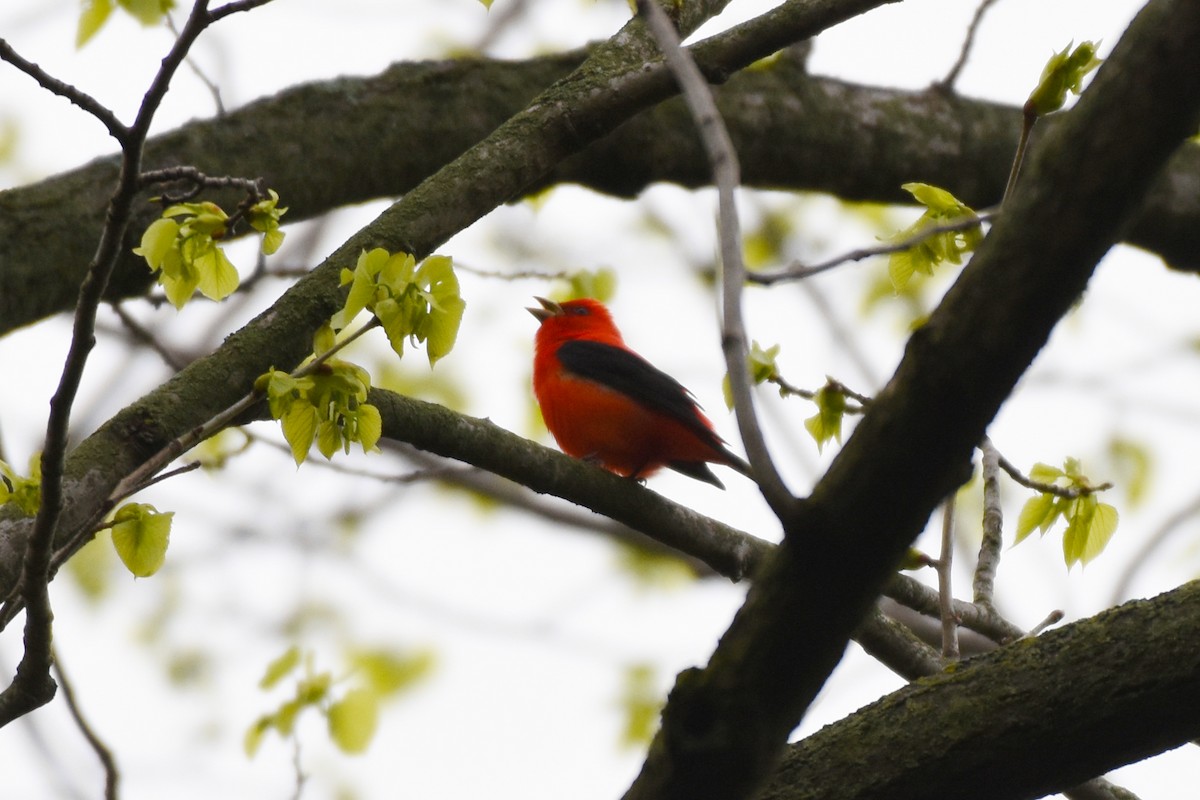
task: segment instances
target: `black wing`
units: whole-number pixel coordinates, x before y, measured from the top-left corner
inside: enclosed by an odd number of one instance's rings
[[[583,340],[572,340],[561,345],[557,351],[558,359],[565,370],[579,377],[596,382],[628,397],[642,406],[663,414],[679,422],[717,449],[724,450],[721,439],[701,419],[697,405],[690,393],[683,385],[639,356],[627,350],[607,344]]]

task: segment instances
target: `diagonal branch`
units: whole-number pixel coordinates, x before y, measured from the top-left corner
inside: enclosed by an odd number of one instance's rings
[[[705,668],[682,673],[670,696],[645,766],[625,797],[661,800],[750,797],[771,772],[788,737],[840,658],[849,636],[936,505],[967,477],[972,449],[1058,321],[1080,296],[1099,258],[1113,245],[1162,166],[1200,122],[1200,6],[1183,0],[1152,0],[1139,14],[1076,107],[1035,146],[1026,177],[1006,204],[1005,213],[924,327],[913,334],[899,368],[806,501],[785,524],[785,541],[757,576],[748,597]]]

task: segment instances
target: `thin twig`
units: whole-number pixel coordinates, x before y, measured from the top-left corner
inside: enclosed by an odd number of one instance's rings
[[[973,599],[976,604],[991,609],[994,605],[994,583],[1002,552],[1003,511],[1001,507],[999,487],[999,463],[1001,455],[986,436],[980,445],[982,466],[983,500],[982,539],[973,580]]]
[[[953,608],[952,575],[954,543],[954,522],[955,496],[951,493],[944,502],[942,510],[943,518],[940,551],[940,555],[936,565],[938,580],[940,615],[942,630],[942,656],[950,661],[959,658],[958,621]]]
[[[123,145],[129,136],[129,128],[121,122],[111,110],[87,93],[50,75],[36,64],[20,56],[5,39],[0,38],[0,60],[6,61],[35,80],[44,88],[56,95],[64,98],[101,122],[113,138]]]
[[[948,91],[952,91],[953,87],[966,63],[975,41],[978,28],[985,13],[997,0],[982,0],[975,12],[969,27],[957,60],[947,75],[937,84],[938,88]]]
[[[180,371],[186,366],[186,362],[160,342],[154,334],[130,315],[120,302],[112,302],[111,307],[136,342],[141,344],[153,350],[170,367],[176,371]]]
[[[1061,486],[1033,480],[1024,474],[1001,454],[998,460],[999,466],[1016,482],[1025,487],[1042,493],[1051,494],[1064,499],[1074,499],[1110,489],[1114,485],[1110,482],[1105,482],[1097,485],[1075,486]]]
[[[264,393],[253,389],[238,401],[203,424],[188,431],[173,440],[118,483],[110,493],[106,506],[110,507],[143,488],[151,477],[173,460],[201,442],[228,426],[232,421],[263,399]],[[371,321],[324,352],[290,373],[293,378],[304,377],[313,373],[327,360],[366,333],[380,324],[376,316]]]
[[[52,615],[48,589],[55,533],[63,502],[65,459],[71,412],[95,338],[96,315],[132,215],[132,204],[137,191],[144,146],[152,121],[182,61],[200,34],[218,17],[208,13],[207,0],[196,0],[184,26],[151,82],[132,125],[124,126],[113,113],[93,98],[56,79],[15,53],[7,43],[0,39],[0,57],[30,75],[46,89],[68,99],[102,121],[122,148],[119,176],[108,204],[106,222],[79,290],[70,343],[58,386],[52,398],[42,456],[42,499],[24,555],[21,575],[0,613],[0,619],[7,621],[15,611],[17,594],[23,599],[25,610],[25,650],[14,680],[0,695],[0,727],[51,700],[56,689],[52,677]]]
[[[722,272],[723,318],[724,322],[722,342],[738,425],[756,481],[769,505],[781,517],[789,513],[795,499],[785,485],[772,460],[754,408],[748,364],[747,338],[741,311],[741,293],[746,273],[742,258],[742,245],[734,192],[741,180],[738,159],[707,82],[691,57],[681,46],[678,35],[666,14],[653,0],[638,0],[638,10],[663,53],[668,66],[679,85],[709,159],[718,193],[718,234]]]
[[[802,280],[833,269],[844,264],[872,257],[905,251],[938,235],[969,230],[998,217],[999,212],[992,208],[977,213],[974,217],[968,217],[928,227],[911,236],[899,241],[873,247],[856,249],[817,264],[806,265],[796,262],[777,271],[748,273],[745,278],[750,283],[767,286],[786,281]]]
[[[100,762],[105,774],[105,787],[104,794],[105,800],[117,800],[120,774],[111,750],[89,724],[77,702],[72,683],[64,673],[61,661],[56,652],[54,656],[54,666],[55,674],[71,717]]]

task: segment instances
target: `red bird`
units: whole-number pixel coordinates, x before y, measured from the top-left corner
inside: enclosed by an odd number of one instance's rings
[[[707,463],[725,464],[749,476],[751,467],[728,449],[686,388],[627,347],[607,308],[591,298],[558,303],[536,296],[541,308],[527,308],[541,323],[535,338],[533,386],[545,423],[564,453],[596,463],[614,473],[636,479],[648,477],[664,466],[724,489]]]

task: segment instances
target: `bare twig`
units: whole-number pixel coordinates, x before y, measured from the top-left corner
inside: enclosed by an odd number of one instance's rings
[[[959,658],[958,620],[954,612],[953,603],[952,581],[955,496],[951,494],[943,503],[943,518],[940,553],[936,566],[938,576],[939,606],[942,631],[942,656],[950,661]]]
[[[154,334],[139,322],[118,302],[112,302],[111,307],[122,323],[128,330],[134,341],[151,349],[171,368],[177,371],[181,370],[186,366],[186,362],[160,342]]]
[[[1065,615],[1063,611],[1059,610],[1054,610],[1044,619],[1030,630],[1025,637],[1034,637],[1050,626],[1059,622],[1063,619]]]
[[[207,0],[196,0],[185,24],[149,86],[132,126],[122,125],[113,112],[88,95],[52,77],[19,55],[4,41],[0,39],[0,58],[13,64],[51,92],[63,96],[100,120],[121,146],[122,156],[119,175],[108,205],[106,222],[80,288],[74,316],[72,335],[59,384],[52,398],[41,460],[42,479],[41,502],[25,552],[17,587],[25,607],[25,650],[13,681],[0,695],[0,727],[50,701],[56,688],[51,674],[53,613],[50,606],[48,585],[55,533],[62,507],[66,449],[71,412],[95,338],[96,315],[132,214],[132,204],[139,187],[143,148],[152,121],[181,63],[199,35],[219,17],[208,11]],[[14,598],[9,598],[2,610],[4,619],[15,610]],[[221,8],[221,17],[243,4],[233,3]]]
[[[1003,518],[999,492],[999,461],[1001,456],[989,439],[985,437],[980,446],[982,454],[983,511],[982,538],[973,581],[973,599],[976,604],[990,609],[994,607],[994,583],[1001,555]]]
[[[109,509],[116,503],[149,485],[151,477],[173,460],[201,442],[228,426],[232,421],[263,399],[264,393],[253,389],[238,401],[203,424],[179,436],[119,482],[110,494],[106,505]],[[378,318],[373,317],[371,321],[350,335],[339,341],[329,350],[317,355],[313,359],[290,373],[292,377],[297,378],[312,374],[327,360],[366,333],[380,324]]]
[[[85,718],[76,698],[71,682],[65,674],[59,657],[55,652],[54,665],[55,674],[71,717],[100,762],[105,774],[105,787],[104,794],[105,800],[117,800],[120,774],[111,750],[98,735]]]
[[[50,75],[36,64],[24,58],[16,52],[6,40],[0,38],[0,59],[9,63],[35,80],[44,88],[54,94],[64,98],[101,122],[113,138],[124,145],[130,133],[129,128],[117,118],[113,112],[89,94]]]
[[[1029,489],[1067,499],[1074,499],[1112,488],[1113,484],[1110,481],[1095,485],[1077,486],[1060,486],[1033,480],[1023,473],[1002,455],[998,459],[998,464],[1015,482]]]
[[[1186,523],[1200,515],[1200,494],[1197,494],[1194,498],[1163,521],[1156,530],[1147,537],[1139,550],[1129,561],[1113,590],[1110,602],[1114,605],[1126,599],[1133,579],[1145,564],[1152,553],[1158,549],[1166,539],[1178,530]]]
[[[830,270],[847,263],[872,257],[905,251],[937,235],[968,230],[977,227],[982,223],[993,221],[1000,213],[992,208],[977,213],[974,218],[965,218],[924,228],[917,233],[900,241],[868,248],[859,248],[817,264],[807,265],[796,262],[777,271],[748,273],[745,277],[748,282],[761,285],[770,285],[787,281],[802,280]]]
[[[708,156],[718,194],[718,232],[722,270],[723,315],[724,324],[722,341],[738,425],[756,481],[769,505],[780,516],[789,513],[795,499],[785,485],[772,460],[754,408],[747,357],[747,338],[741,311],[741,294],[745,273],[735,191],[740,181],[738,160],[728,133],[706,81],[690,55],[681,47],[678,35],[666,14],[653,0],[638,0],[638,10],[663,53],[668,66],[679,85]]]
[[[951,91],[967,61],[974,44],[979,26],[986,12],[997,0],[982,0],[978,6],[970,23],[959,56],[949,72],[936,86],[946,91]]]

